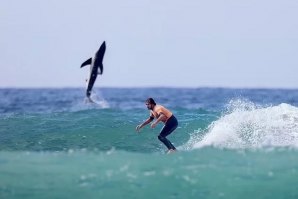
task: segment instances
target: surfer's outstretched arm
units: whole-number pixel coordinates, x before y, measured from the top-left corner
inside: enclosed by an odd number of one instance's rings
[[[141,127],[142,128],[153,121],[154,118],[153,117],[149,117],[148,119],[141,124],[136,127],[136,131],[139,132],[140,132]]]
[[[162,121],[166,120],[166,116],[165,115],[161,113],[155,122],[151,124],[151,128],[155,128],[157,124],[161,121]]]

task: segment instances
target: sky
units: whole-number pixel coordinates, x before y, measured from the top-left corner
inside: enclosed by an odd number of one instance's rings
[[[94,55],[103,41],[106,41],[107,48],[103,63],[104,67],[104,74],[98,77],[95,87],[189,87],[193,88],[202,87],[263,88],[298,88],[298,0],[292,0],[172,0],[67,0],[51,0],[47,1],[35,0],[0,0],[0,88],[21,87],[32,87],[37,88],[50,87],[85,87],[85,81],[89,73],[89,67],[80,68],[81,63]]]

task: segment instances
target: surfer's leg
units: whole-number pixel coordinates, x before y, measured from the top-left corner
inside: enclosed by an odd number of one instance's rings
[[[163,141],[163,145],[164,143],[166,147],[170,150],[172,149],[173,150],[177,149],[173,146],[173,145],[167,138],[160,135],[159,134],[158,138],[162,143]]]
[[[177,128],[178,124],[177,120],[173,115],[166,123],[164,127],[162,129],[158,137],[159,140],[164,143],[169,150],[173,150],[177,149],[173,146],[173,144],[165,137],[170,134]]]

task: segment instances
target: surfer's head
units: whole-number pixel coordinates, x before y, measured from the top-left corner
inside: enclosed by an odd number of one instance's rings
[[[156,104],[153,98],[148,98],[146,101],[146,105],[148,109],[152,110],[153,108]]]

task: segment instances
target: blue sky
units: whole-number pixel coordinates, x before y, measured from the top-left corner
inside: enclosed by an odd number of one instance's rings
[[[97,79],[95,87],[135,87],[154,86],[191,87],[284,88],[298,88],[298,1],[294,0],[224,0],[213,0],[209,1],[193,0],[134,0],[120,1],[112,0],[108,1],[94,0],[53,0],[49,1],[31,0],[22,1],[12,0],[8,1],[0,0],[0,50],[1,58],[0,87],[84,87],[89,68],[80,69],[80,64],[96,52],[102,41],[106,40],[107,50],[104,59],[104,74]]]

